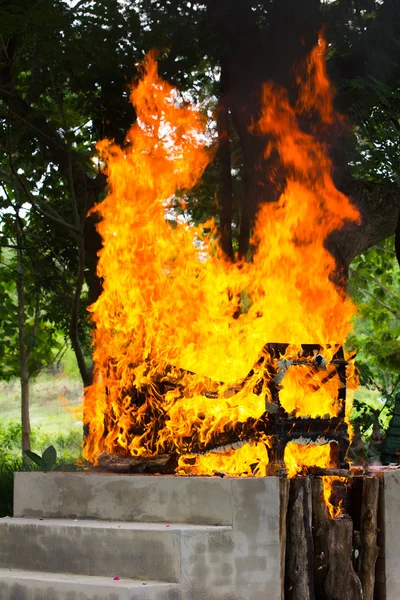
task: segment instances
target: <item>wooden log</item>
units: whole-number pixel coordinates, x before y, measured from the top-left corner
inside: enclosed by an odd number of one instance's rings
[[[350,470],[338,468],[324,468],[315,466],[307,467],[307,470],[310,475],[321,476],[335,476],[349,478],[353,478],[353,472]]]
[[[315,596],[316,600],[326,600],[327,597],[324,588],[325,580],[327,576],[329,567],[329,547],[328,542],[331,523],[323,497],[323,481],[320,479],[315,479],[311,481],[312,493],[312,520],[314,549],[313,566],[314,586]]]
[[[285,600],[285,569],[286,551],[287,529],[287,513],[289,498],[290,484],[290,480],[281,478],[279,481],[280,493],[280,563],[281,585],[281,600]]]
[[[110,471],[123,473],[134,472],[140,473],[141,472],[173,472],[177,461],[173,455],[143,456],[122,456],[106,452],[102,452],[98,458],[98,466],[102,469]]]
[[[312,523],[311,482],[308,477],[290,480],[290,488],[287,515],[287,535],[285,569],[285,600],[315,600],[313,580],[313,548]]]
[[[352,558],[353,522],[348,518],[335,519],[331,521],[330,526],[328,540],[329,566],[327,575],[324,584],[324,592],[326,600],[363,600],[363,593],[360,579],[353,569]]]
[[[376,563],[379,553],[379,548],[377,544],[377,539],[378,529],[377,525],[379,493],[380,486],[379,479],[374,477],[366,477],[363,482],[362,500],[361,509],[361,525],[360,529],[361,549],[359,563],[359,574],[363,588],[364,600],[373,600],[374,596],[375,576],[375,569]]]
[[[361,543],[360,532],[354,529],[353,534],[353,559],[352,561],[354,570],[358,573],[359,573],[359,563],[361,547]]]

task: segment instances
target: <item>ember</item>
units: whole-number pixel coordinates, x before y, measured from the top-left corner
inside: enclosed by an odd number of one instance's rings
[[[345,417],[345,387],[351,373],[341,347],[351,327],[350,320],[355,308],[337,283],[335,260],[323,244],[330,233],[348,221],[357,221],[358,213],[348,199],[335,188],[330,173],[331,165],[321,131],[337,119],[332,109],[332,94],[325,71],[324,43],[321,39],[303,68],[296,107],[290,104],[285,90],[268,84],[263,87],[264,110],[253,131],[268,134],[271,141],[266,153],[277,151],[286,177],[278,202],[265,202],[258,214],[252,241],[255,253],[251,261],[229,261],[220,250],[214,222],[197,226],[176,214],[177,191],[183,192],[198,181],[212,156],[212,146],[206,122],[198,107],[182,102],[176,90],[160,78],[152,54],[144,62],[142,78],[130,95],[138,117],[128,134],[123,149],[106,140],[97,145],[107,168],[110,191],[106,199],[95,208],[101,218],[98,228],[103,240],[97,272],[104,282],[103,293],[91,309],[95,326],[94,340],[95,380],[85,395],[85,420],[89,425],[84,457],[96,464],[101,452],[124,457],[176,455],[180,474],[216,473],[261,476],[287,467],[290,476],[309,466],[344,466],[348,439]],[[314,131],[304,132],[299,124],[305,113],[313,113]],[[296,440],[303,443],[301,463],[288,450]],[[266,344],[266,340],[288,340],[291,344]],[[210,451],[228,444],[224,452]]]

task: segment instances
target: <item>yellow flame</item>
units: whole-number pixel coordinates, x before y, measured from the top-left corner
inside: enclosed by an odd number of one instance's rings
[[[322,476],[323,484],[323,495],[325,504],[327,508],[328,513],[331,519],[337,518],[343,514],[343,499],[340,499],[338,505],[336,506],[332,504],[331,499],[333,484],[336,481],[345,482],[348,480],[345,478],[334,476]]]
[[[299,474],[306,475],[309,467],[331,468],[337,466],[332,462],[331,443],[317,444],[301,444],[294,442],[289,442],[285,449],[284,460],[287,471],[287,477],[292,478]],[[332,519],[339,517],[342,513],[343,509],[343,500],[341,499],[338,505],[334,505],[331,500],[333,482],[338,481],[345,482],[346,478],[334,476],[322,476],[323,486],[323,497],[329,517]]]
[[[267,476],[268,457],[267,448],[269,444],[269,440],[265,438],[257,442],[245,444],[237,449],[232,449],[222,453],[215,452],[213,453],[209,452],[204,455],[187,455],[179,457],[179,461],[177,473],[181,475],[202,475],[227,474],[231,476]]]
[[[287,476],[291,478],[301,473],[307,473],[307,467],[315,467],[328,468],[334,466],[331,461],[331,448],[329,443],[319,444],[301,444],[293,441],[288,443],[285,449],[284,458],[285,466],[287,470]]]

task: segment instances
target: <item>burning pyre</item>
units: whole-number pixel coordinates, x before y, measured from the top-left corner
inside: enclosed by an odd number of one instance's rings
[[[196,227],[185,214],[183,193],[199,180],[213,155],[206,120],[197,107],[182,101],[177,91],[159,77],[153,55],[144,60],[141,79],[130,95],[138,118],[127,134],[124,148],[104,140],[97,146],[108,171],[109,195],[95,209],[101,218],[98,228],[103,240],[97,273],[103,280],[103,294],[90,309],[95,326],[94,339],[95,383],[86,390],[85,419],[90,428],[85,444],[85,458],[95,464],[102,452],[123,456],[176,455],[178,474],[267,475],[268,466],[286,467],[290,477],[312,466],[328,467],[335,463],[332,440],[339,443],[339,463],[344,461],[347,439],[344,409],[346,380],[353,370],[341,351],[355,308],[337,283],[335,260],[323,245],[331,232],[360,217],[348,198],[336,189],[331,177],[331,163],[320,130],[337,122],[324,60],[325,45],[321,39],[303,67],[297,103],[292,107],[285,90],[268,83],[263,86],[263,112],[252,133],[267,135],[270,141],[264,153],[277,152],[285,173],[285,184],[278,202],[267,202],[259,208],[252,239],[253,260],[230,262],[219,249],[217,229],[213,220]],[[175,217],[176,191],[180,191],[183,217]],[[305,132],[299,122],[311,113],[313,129]],[[228,444],[222,453],[212,450]]]

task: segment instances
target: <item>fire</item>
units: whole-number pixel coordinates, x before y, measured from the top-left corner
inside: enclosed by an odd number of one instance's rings
[[[285,466],[288,469],[287,474],[289,478],[293,477],[298,474],[303,472],[307,472],[307,468],[315,466],[323,468],[328,468],[334,466],[331,462],[331,448],[329,443],[320,444],[302,444],[293,442],[289,442],[286,447],[284,456]]]
[[[327,508],[328,513],[331,519],[339,518],[343,513],[343,499],[340,499],[338,505],[334,505],[331,501],[333,489],[333,485],[335,481],[346,482],[346,478],[339,477],[333,476],[322,476],[323,484],[323,489],[324,501]]]
[[[252,240],[254,254],[252,262],[229,262],[219,249],[216,224],[211,221],[196,227],[184,209],[185,192],[200,179],[213,154],[206,121],[199,108],[183,101],[177,90],[160,78],[153,54],[147,55],[142,68],[142,77],[130,95],[138,118],[127,134],[123,148],[105,139],[97,147],[106,166],[110,193],[95,209],[101,219],[98,228],[104,243],[99,255],[98,274],[103,280],[103,293],[91,309],[94,325],[94,383],[85,392],[85,422],[91,426],[85,444],[85,458],[95,463],[101,451],[126,455],[150,455],[167,452],[179,455],[179,473],[212,473],[216,471],[237,475],[265,475],[268,462],[265,441],[258,435],[248,444],[221,454],[203,453],[221,436],[241,425],[256,423],[263,417],[269,397],[265,342],[290,342],[285,359],[292,361],[301,354],[301,344],[321,344],[325,349],[328,363],[349,332],[354,306],[333,280],[335,261],[323,245],[330,232],[359,217],[354,205],[334,187],[326,145],[317,137],[317,125],[334,122],[332,95],[326,75],[322,42],[309,57],[295,108],[290,104],[285,90],[266,84],[263,89],[263,112],[253,134],[267,134],[271,142],[266,152],[277,150],[285,175],[280,200],[266,203],[259,209]],[[292,416],[335,416],[340,410],[336,393],[341,384],[329,367],[316,373],[311,364],[289,367],[281,384],[281,403]],[[315,132],[302,131],[299,116],[311,112],[316,126]],[[179,198],[183,198],[180,217],[174,208]]]
[[[307,474],[309,467],[316,467],[327,468],[336,467],[332,460],[331,446],[329,443],[313,444],[308,443],[302,444],[290,442],[286,445],[284,459],[288,477],[294,477],[299,474]],[[335,481],[345,482],[346,478],[334,476],[322,476],[323,486],[323,495],[325,504],[329,515],[332,520],[338,517],[342,514],[342,507],[343,501],[341,498],[336,506],[332,501],[333,485]]]
[[[269,441],[265,438],[255,443],[246,444],[236,449],[231,449],[225,452],[210,452],[203,455],[187,455],[180,457],[177,472],[182,475],[192,474],[199,475],[229,474],[231,476],[267,476],[268,457],[267,448]]]
[[[283,388],[280,392],[280,400],[282,405],[288,413],[303,416],[307,415],[313,418],[327,416],[337,416],[341,408],[340,404],[337,399],[337,391],[341,384],[335,368],[331,366],[326,370],[310,371],[309,367],[305,365],[288,369],[283,382]]]

